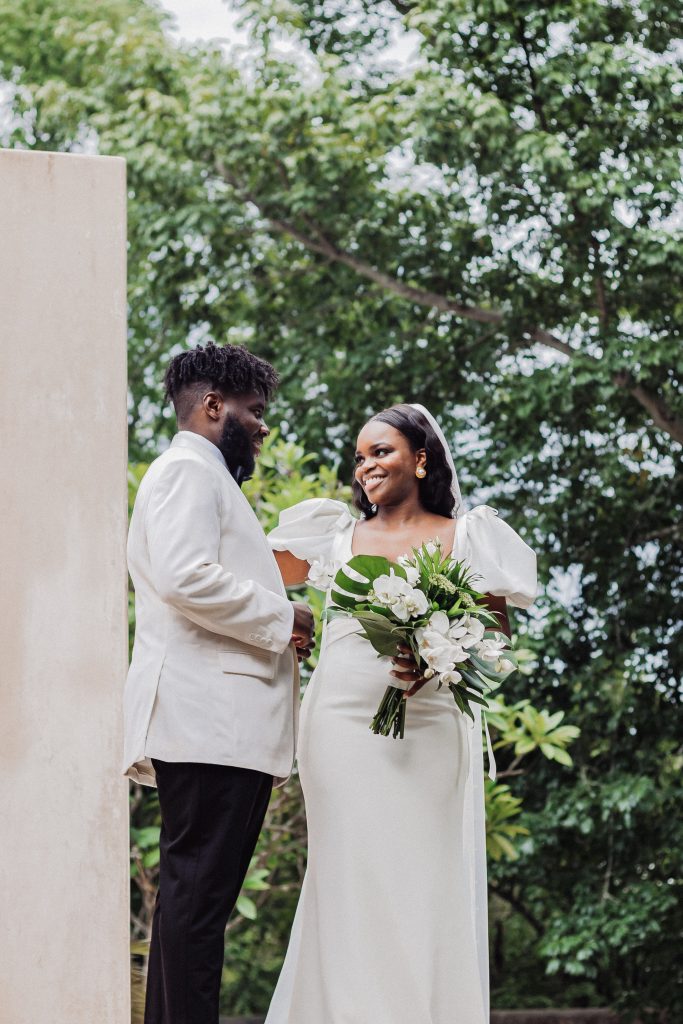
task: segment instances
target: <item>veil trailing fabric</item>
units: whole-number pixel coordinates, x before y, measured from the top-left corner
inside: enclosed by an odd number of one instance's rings
[[[484,797],[484,771],[481,708],[475,704],[474,709],[475,720],[472,728],[468,730],[469,742],[469,773],[465,796],[463,815],[463,841],[465,862],[468,866],[468,872],[474,928],[483,1004],[485,1011],[485,1021],[489,1020],[490,999],[489,992],[488,915],[485,812]],[[457,472],[450,448],[438,423],[428,410],[420,404],[411,403],[411,407],[419,411],[426,418],[440,442],[452,474],[451,489],[455,499],[454,517],[463,515],[462,499]],[[491,765],[491,753],[488,761]]]

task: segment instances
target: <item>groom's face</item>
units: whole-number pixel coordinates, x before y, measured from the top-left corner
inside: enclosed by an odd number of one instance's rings
[[[269,435],[269,430],[264,420],[266,402],[261,392],[252,393],[226,396],[223,400],[223,415],[220,433],[217,444],[231,471],[241,465],[247,477],[252,475],[263,441]]]

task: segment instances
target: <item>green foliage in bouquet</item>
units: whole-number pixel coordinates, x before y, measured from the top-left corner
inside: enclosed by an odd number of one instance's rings
[[[413,549],[412,557],[393,562],[381,556],[361,555],[354,557],[337,572],[331,596],[333,603],[328,615],[351,615],[362,625],[362,634],[382,658],[396,656],[399,643],[409,649],[426,679],[436,679],[438,688],[447,685],[459,710],[474,720],[471,703],[488,706],[483,694],[494,688],[514,667],[516,653],[506,649],[503,657],[504,639],[497,628],[497,617],[487,608],[485,596],[474,587],[476,577],[464,564],[443,556],[440,544],[436,541]],[[389,685],[371,725],[373,733],[404,738],[406,711],[404,689]]]

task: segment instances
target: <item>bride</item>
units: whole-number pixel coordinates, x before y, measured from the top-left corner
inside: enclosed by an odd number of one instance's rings
[[[325,627],[319,661],[303,699],[298,758],[308,824],[308,865],[284,964],[265,1024],[485,1024],[488,1020],[488,975],[481,732],[456,707],[448,691],[426,684],[412,660],[378,658],[353,619],[335,618]],[[270,539],[286,585],[299,585],[310,576],[321,583],[321,562],[333,573],[354,554],[378,554],[393,560],[426,542],[439,538],[444,553],[466,562],[481,577],[478,584],[507,631],[506,600],[521,608],[533,603],[536,586],[535,556],[519,536],[485,505],[463,514],[453,458],[436,422],[422,406],[397,405],[371,418],[358,435],[353,491],[358,520],[342,502],[313,498],[284,511]],[[368,727],[388,684],[405,686],[408,696],[405,739],[397,740],[374,735]]]

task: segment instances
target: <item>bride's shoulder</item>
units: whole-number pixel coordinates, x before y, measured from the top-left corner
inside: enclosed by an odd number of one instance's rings
[[[310,498],[297,503],[283,510],[279,516],[279,526],[291,523],[298,523],[302,525],[308,525],[317,529],[329,529],[355,520],[347,504],[337,499],[323,498]]]
[[[472,509],[460,511],[456,517],[458,521],[462,520],[469,521],[493,521],[499,517],[498,511],[490,506],[483,504],[472,507]]]
[[[499,516],[497,510],[485,505],[479,505],[460,516],[457,536],[459,556],[466,560],[479,577],[481,590],[499,596],[505,596],[509,602],[519,607],[527,607],[533,602],[536,592],[536,557],[533,551],[514,529]]]
[[[336,499],[320,498],[311,498],[300,502],[280,512],[278,524],[267,536],[272,548],[277,551],[288,550],[301,559],[310,561],[314,558],[326,558],[333,542],[339,531],[350,528],[356,521],[345,502]]]
[[[470,538],[480,540],[484,542],[488,541],[506,539],[510,540],[513,536],[521,540],[514,529],[500,515],[497,509],[482,503],[460,514],[457,518],[460,530],[466,532]]]

